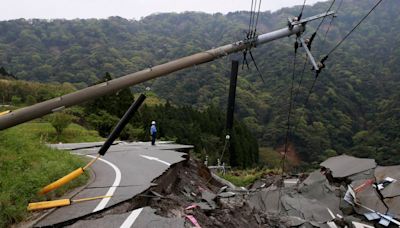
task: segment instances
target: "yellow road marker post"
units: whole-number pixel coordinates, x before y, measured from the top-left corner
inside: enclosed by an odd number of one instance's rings
[[[86,166],[82,168],[82,167],[79,168],[65,176],[50,184],[46,186],[39,191],[39,194],[45,194],[64,185],[78,177],[83,174],[85,170],[89,168],[100,156],[100,153],[96,158],[92,159]]]
[[[33,211],[47,209],[58,207],[61,207],[70,205],[73,203],[75,203],[89,201],[98,199],[109,198],[112,196],[96,196],[98,197],[85,198],[73,200],[69,199],[63,199],[48,201],[37,202],[33,203],[29,203],[27,209],[29,211]]]

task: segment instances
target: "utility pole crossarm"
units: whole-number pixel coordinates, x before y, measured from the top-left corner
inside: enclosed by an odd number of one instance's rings
[[[319,71],[319,69],[318,65],[315,60],[307,45],[302,37],[299,38],[299,39],[301,42],[302,46],[305,50],[312,64],[315,71]]]
[[[305,30],[305,23],[312,19],[305,19],[298,22],[293,22],[292,26],[257,36],[253,39],[240,41],[185,57],[159,65],[134,73],[130,74],[96,85],[46,101],[26,107],[17,110],[0,116],[0,130],[6,129],[13,126],[38,118],[53,112],[59,111],[65,108],[85,102],[98,97],[118,92],[123,89],[143,82],[175,72],[186,68],[212,61],[230,54],[248,49],[254,46],[259,45],[296,34],[302,34]],[[329,15],[328,12],[311,18],[314,20]]]
[[[312,21],[329,16],[334,15],[335,13],[335,11],[328,11],[330,12],[323,13],[306,18],[302,19],[299,21],[295,21],[291,22],[292,27],[293,26],[306,23]]]

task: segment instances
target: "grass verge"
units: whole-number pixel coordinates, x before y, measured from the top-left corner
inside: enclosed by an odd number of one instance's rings
[[[0,132],[0,213],[0,227],[7,227],[14,223],[21,221],[30,214],[25,210],[29,202],[48,200],[61,196],[69,190],[86,183],[88,179],[88,175],[83,175],[69,184],[45,196],[39,196],[37,193],[42,187],[80,167],[86,164],[81,158],[64,151],[57,151],[47,147],[40,143],[41,133],[47,132],[51,135],[50,125],[41,123],[29,123],[8,129]],[[72,140],[80,137],[80,128],[76,126],[72,126],[67,133],[66,140]],[[74,138],[71,135],[79,136]],[[91,139],[92,136],[84,139]]]
[[[104,138],[100,137],[97,131],[93,130],[88,130],[81,126],[77,124],[71,124],[64,130],[60,136],[57,136],[56,130],[52,126],[50,123],[32,122],[34,123],[30,123],[24,124],[24,127],[28,128],[30,132],[42,142],[55,143],[61,142],[66,143],[94,142],[99,141],[104,141]]]
[[[261,169],[253,168],[255,169],[240,170],[236,170],[230,171],[225,173],[225,175],[221,174],[219,174],[219,176],[231,182],[232,183],[236,186],[242,187],[246,187],[248,186],[265,175],[272,173],[276,174],[280,172],[279,171],[278,169],[267,169],[265,168]]]

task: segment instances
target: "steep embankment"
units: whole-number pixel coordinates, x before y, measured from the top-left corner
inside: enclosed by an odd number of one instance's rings
[[[82,159],[67,152],[51,149],[44,145],[44,140],[53,138],[55,134],[55,130],[47,123],[29,123],[5,130],[0,132],[0,200],[0,227],[7,227],[11,224],[23,220],[28,214],[26,210],[28,203],[34,200],[38,201],[60,196],[69,190],[85,183],[89,177],[86,174],[81,177],[47,196],[40,196],[37,194],[40,188],[63,176],[79,167],[82,167],[85,163]],[[77,125],[73,125],[66,129],[61,137],[67,140],[77,141],[100,139],[100,137],[92,135]]]

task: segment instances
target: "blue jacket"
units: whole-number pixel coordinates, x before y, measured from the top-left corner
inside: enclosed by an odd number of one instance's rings
[[[154,125],[152,125],[150,129],[150,134],[152,135],[156,133],[157,131],[156,126]]]

